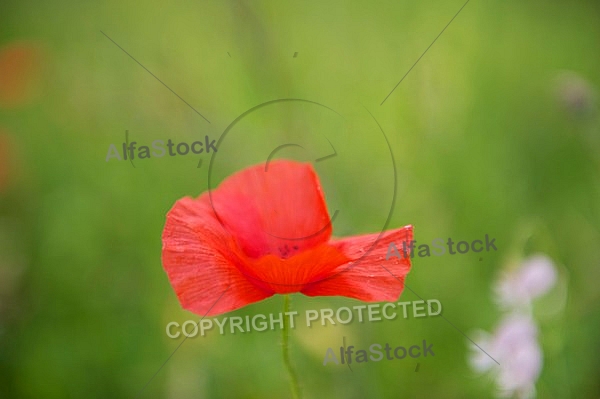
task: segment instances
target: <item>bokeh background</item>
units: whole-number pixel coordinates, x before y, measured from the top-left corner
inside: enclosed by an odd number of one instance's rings
[[[281,357],[280,331],[190,338],[152,379],[182,339],[167,338],[165,324],[199,318],[181,309],[161,265],[161,235],[166,213],[178,198],[198,195],[208,189],[209,165],[213,187],[232,172],[264,160],[279,144],[296,143],[305,147],[286,147],[275,157],[309,161],[331,154],[330,140],[338,155],[316,164],[331,212],[340,210],[333,229],[337,237],[380,231],[392,211],[387,228],[413,224],[417,241],[428,242],[438,237],[472,241],[487,234],[496,238],[497,252],[416,259],[406,283],[423,298],[441,300],[446,318],[471,337],[479,330],[492,331],[503,316],[492,295],[498,276],[535,252],[551,257],[558,273],[557,285],[532,308],[544,361],[536,387],[539,398],[599,398],[600,340],[600,123],[597,98],[600,81],[600,5],[594,1],[471,1],[383,105],[383,100],[464,3],[460,1],[283,2],[269,1],[125,1],[81,2],[60,0],[52,2],[6,1],[0,5],[0,398],[285,398],[291,396]],[[493,376],[476,374],[469,363],[468,340],[440,317],[292,329],[291,354],[306,398],[483,398],[497,395]],[[281,98],[299,98],[322,103],[336,112],[308,103],[281,103],[260,109],[242,120],[223,140],[213,160],[207,154],[120,161],[106,158],[110,143],[120,148],[128,129],[129,140],[145,146],[158,139],[189,143],[206,135],[216,140],[236,117],[260,103]],[[434,358],[373,362],[353,367],[322,365],[327,347],[339,347],[343,339],[360,348],[374,343],[409,344],[425,339],[434,344]],[[292,306],[299,311],[361,304],[352,299],[292,296]],[[240,316],[281,312],[283,298],[277,296],[231,313]],[[394,168],[385,139],[369,112],[382,125],[393,151],[397,184],[394,190]],[[124,49],[189,104],[179,98],[123,51]],[[407,289],[401,300],[419,299]]]

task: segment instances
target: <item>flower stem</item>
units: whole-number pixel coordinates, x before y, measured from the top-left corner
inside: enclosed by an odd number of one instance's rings
[[[286,317],[286,313],[289,312],[290,306],[290,300],[289,295],[284,295],[284,308],[283,313],[284,325],[282,331],[282,342],[283,360],[286,368],[289,375],[291,387],[292,395],[292,399],[300,399],[300,390],[296,373],[292,366],[290,361],[289,350],[289,322]]]

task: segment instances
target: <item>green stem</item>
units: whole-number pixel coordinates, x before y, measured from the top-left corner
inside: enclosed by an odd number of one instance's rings
[[[293,399],[300,399],[300,390],[298,382],[297,376],[292,366],[290,361],[289,350],[289,324],[287,316],[286,318],[286,313],[289,312],[290,306],[290,300],[289,295],[284,295],[284,308],[283,312],[284,326],[282,330],[282,340],[283,360],[289,375],[291,387],[292,395]]]

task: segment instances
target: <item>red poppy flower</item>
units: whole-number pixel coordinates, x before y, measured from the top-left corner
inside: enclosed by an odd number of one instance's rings
[[[195,199],[186,197],[177,201],[168,214],[162,237],[163,242],[162,263],[182,306],[186,309],[201,315],[216,315],[231,311],[274,295],[299,292],[309,296],[344,296],[370,302],[395,301],[402,291],[404,279],[410,268],[410,258],[402,259],[395,257],[383,263],[390,243],[398,245],[412,240],[412,225],[378,234],[363,235],[342,239],[331,239],[332,226],[317,175],[310,164],[287,161],[272,161],[266,170],[264,164],[250,167],[227,178],[218,188]]]
[[[42,75],[41,70],[44,58],[40,46],[32,42],[20,41],[15,41],[6,46],[0,48],[0,107],[14,107],[25,104],[34,97],[40,87],[40,83]]]

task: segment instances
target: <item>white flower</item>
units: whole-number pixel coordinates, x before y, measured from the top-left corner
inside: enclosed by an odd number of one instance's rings
[[[591,83],[582,76],[572,71],[564,71],[557,76],[555,83],[555,93],[563,108],[573,116],[578,117],[585,116],[594,111],[597,99],[595,90]]]
[[[529,316],[513,314],[506,317],[498,327],[493,335],[482,334],[478,344],[489,356],[473,345],[472,347],[474,351],[469,359],[472,367],[478,372],[491,371],[496,379],[500,397],[516,397],[522,399],[535,397],[535,384],[540,373],[542,365],[542,352],[537,340],[537,327]],[[499,365],[489,357],[490,356],[497,361]]]
[[[557,277],[557,273],[554,264],[550,258],[542,254],[538,254],[525,259],[518,269],[507,273],[501,277],[495,288],[498,302],[505,307],[529,306],[532,300],[543,295],[555,285]]]

